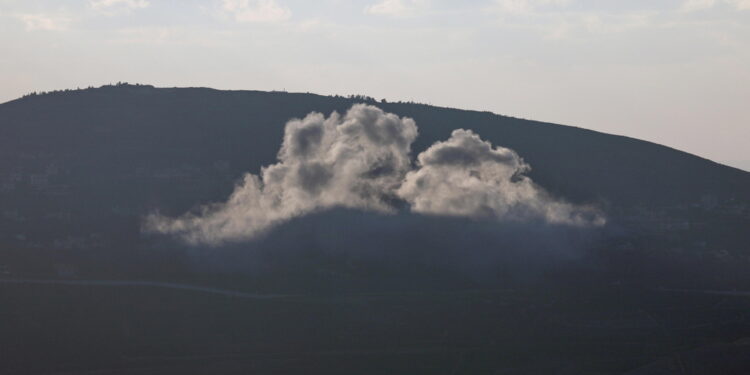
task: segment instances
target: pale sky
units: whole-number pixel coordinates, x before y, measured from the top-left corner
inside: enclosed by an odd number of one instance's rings
[[[0,103],[30,92],[101,85],[121,81],[167,86],[200,86],[228,89],[281,90],[327,94],[362,94],[390,100],[409,100],[565,124],[650,140],[750,171],[750,0],[351,0],[0,0]]]

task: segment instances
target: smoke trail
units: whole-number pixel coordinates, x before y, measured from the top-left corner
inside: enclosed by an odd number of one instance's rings
[[[410,148],[418,133],[416,125],[411,118],[400,118],[373,106],[356,104],[343,117],[335,112],[326,119],[321,113],[311,113],[303,119],[294,119],[287,123],[277,163],[263,168],[259,176],[247,174],[226,202],[202,207],[197,214],[190,214],[174,219],[154,214],[145,219],[147,230],[179,236],[191,243],[217,244],[255,238],[274,226],[296,217],[335,207],[343,207],[387,213],[395,211],[394,201],[406,201],[416,213],[520,221],[537,220],[556,224],[583,225],[601,225],[605,221],[597,211],[553,199],[523,174],[530,169],[515,152],[508,148],[494,147],[469,130],[457,129],[447,141],[436,143],[418,156],[416,169],[411,166]]]

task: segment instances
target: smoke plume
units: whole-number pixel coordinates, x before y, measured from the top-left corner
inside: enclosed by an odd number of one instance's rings
[[[410,147],[417,135],[417,128],[413,120],[386,113],[374,106],[354,105],[343,117],[334,112],[328,119],[319,113],[311,113],[303,119],[294,119],[287,123],[277,163],[263,168],[259,176],[247,174],[226,202],[202,208],[198,214],[189,214],[173,220],[153,214],[147,220],[147,227],[158,232],[176,234],[193,243],[218,244],[222,242],[252,238],[289,219],[332,207],[343,207],[388,212],[394,210],[388,202],[395,199],[395,191],[410,168]]]
[[[447,141],[436,143],[418,156],[418,167],[407,175],[397,194],[410,203],[412,210],[418,213],[520,221],[540,220],[555,224],[586,225],[603,225],[603,218],[594,210],[555,200],[524,174],[531,169],[513,150],[492,146],[470,130],[456,129]]]
[[[335,112],[326,118],[321,113],[311,113],[303,119],[293,119],[287,123],[277,163],[263,168],[259,176],[247,174],[226,202],[207,206],[178,218],[169,218],[154,214],[146,219],[146,229],[157,232],[176,235],[193,244],[203,243],[212,245],[255,238],[277,225],[293,218],[337,207],[388,213],[396,212],[399,201],[408,203],[412,211],[423,214],[520,221],[538,220],[550,223],[582,226],[603,224],[603,218],[595,211],[553,199],[523,174],[530,169],[515,152],[506,148],[494,147],[469,130],[457,129],[447,141],[436,143],[418,156],[416,168],[412,167],[410,152],[418,133],[416,124],[412,119],[385,112],[374,106],[358,104],[353,106],[342,116]]]

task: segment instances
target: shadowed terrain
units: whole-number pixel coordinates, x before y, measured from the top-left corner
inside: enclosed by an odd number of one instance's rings
[[[112,373],[388,373],[613,374],[740,373],[746,367],[750,278],[750,173],[653,143],[571,127],[478,112],[357,97],[335,97],[284,92],[222,91],[204,88],[164,88],[123,84],[114,86],[31,95],[0,105],[0,345],[0,373],[22,374],[107,372]],[[608,220],[602,227],[575,227],[539,221],[513,223],[407,212],[404,202],[391,202],[398,212],[387,214],[367,212],[350,207],[317,211],[284,222],[258,238],[215,246],[187,244],[171,236],[143,232],[144,217],[155,212],[174,218],[211,202],[225,202],[243,176],[276,162],[286,122],[312,112],[343,113],[358,102],[415,120],[419,133],[410,151],[413,158],[460,128],[471,130],[494,145],[513,149],[532,169],[526,174],[556,199],[598,208]]]

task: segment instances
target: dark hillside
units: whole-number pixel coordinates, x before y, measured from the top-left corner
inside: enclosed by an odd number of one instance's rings
[[[98,373],[121,374],[370,373],[487,373],[632,374],[746,374],[750,315],[750,174],[660,145],[581,129],[496,115],[409,103],[385,103],[364,97],[342,98],[309,94],[121,85],[27,96],[0,106],[0,374]],[[143,216],[156,211],[177,216],[203,203],[226,200],[239,178],[275,161],[286,121],[316,111],[329,114],[363,101],[416,120],[420,134],[412,150],[415,155],[458,128],[470,128],[494,144],[515,149],[533,168],[531,175],[542,187],[567,200],[595,204],[606,213],[608,224],[598,228],[415,214],[406,209],[390,216],[337,208],[293,218],[254,240],[215,247],[191,246],[167,236],[142,232]]]
[[[54,93],[27,97],[0,105],[0,148],[5,171],[21,168],[42,168],[53,162],[98,190],[117,195],[128,194],[136,180],[131,177],[142,169],[155,171],[176,168],[227,168],[233,178],[246,171],[255,171],[274,160],[286,120],[312,112],[344,111],[358,99],[278,92],[224,91],[201,88],[154,88],[150,86],[122,85],[85,90]],[[668,206],[694,203],[709,195],[720,201],[732,198],[747,200],[750,195],[750,174],[663,146],[630,138],[605,134],[573,127],[536,122],[482,112],[467,111],[407,103],[376,103],[385,110],[416,119],[420,131],[415,154],[436,141],[447,138],[451,130],[459,127],[473,129],[493,143],[514,149],[532,165],[532,177],[552,192],[576,201],[601,201],[616,205]],[[187,203],[222,198],[212,194],[193,196]],[[159,191],[139,183],[137,188],[152,192]],[[216,186],[225,190],[230,186]]]
[[[286,121],[313,112],[345,111],[354,103],[364,101],[416,120],[420,134],[412,150],[415,155],[436,141],[446,139],[454,128],[470,128],[494,144],[515,149],[532,167],[531,177],[552,193],[570,201],[593,203],[605,209],[611,223],[647,232],[649,239],[611,244],[647,253],[677,248],[696,252],[699,262],[704,253],[716,253],[723,262],[736,263],[720,254],[747,254],[748,231],[750,192],[750,174],[660,145],[567,126],[536,122],[481,112],[434,107],[422,104],[377,102],[367,97],[348,98],[280,92],[222,91],[205,88],[155,88],[151,86],[122,84],[114,86],[32,95],[0,105],[0,249],[6,256],[0,266],[25,269],[48,268],[80,258],[68,253],[81,253],[93,263],[88,267],[106,271],[103,262],[144,270],[176,267],[176,257],[166,256],[160,261],[138,261],[138,255],[157,245],[143,240],[140,230],[143,216],[156,210],[169,215],[181,214],[202,203],[225,200],[236,182],[246,172],[254,172],[275,160]],[[51,257],[27,249],[51,250]]]

